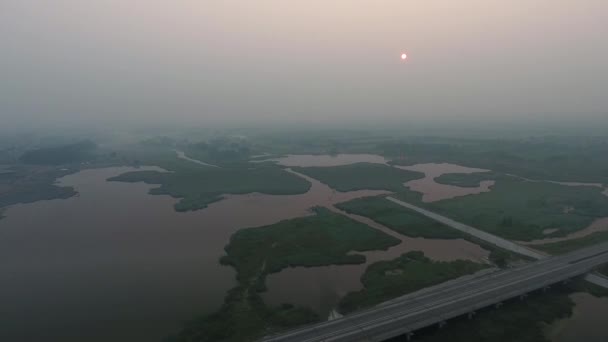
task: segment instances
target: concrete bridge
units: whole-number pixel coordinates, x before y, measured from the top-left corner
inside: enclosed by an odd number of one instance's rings
[[[308,326],[282,334],[263,338],[265,342],[293,341],[297,342],[330,341],[334,342],[369,341],[380,341],[399,336],[411,337],[419,329],[434,325],[443,325],[449,319],[464,315],[474,316],[475,311],[490,306],[499,306],[506,300],[524,296],[532,291],[548,289],[552,285],[568,281],[572,278],[586,274],[596,267],[608,262],[608,243],[604,243],[564,255],[546,258],[520,267],[463,279],[421,291],[339,319]]]

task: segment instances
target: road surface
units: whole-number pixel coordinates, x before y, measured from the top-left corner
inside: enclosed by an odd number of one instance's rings
[[[292,341],[297,342],[330,341],[334,342],[369,341],[381,341],[406,334],[431,325],[438,324],[452,318],[470,313],[481,308],[496,304],[508,299],[522,296],[532,291],[565,281],[588,272],[597,266],[608,262],[608,243],[604,243],[564,255],[547,258],[516,268],[454,282],[446,286],[438,286],[432,291],[424,290],[412,295],[334,320],[320,323],[282,334],[263,338],[264,342]]]
[[[541,253],[534,251],[510,241],[480,230],[427,210],[391,197],[387,197],[387,199],[394,203],[422,214],[434,220],[490,243],[507,250],[538,260],[548,257]],[[608,289],[608,279],[596,274],[589,274],[584,278],[591,283]]]

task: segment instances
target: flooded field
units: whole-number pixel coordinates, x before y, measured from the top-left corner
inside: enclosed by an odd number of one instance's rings
[[[400,244],[392,247],[386,251],[356,252],[366,256],[366,263],[358,265],[347,265],[316,267],[312,268],[302,267],[289,268],[278,273],[269,275],[266,282],[268,291],[262,295],[266,302],[273,305],[279,305],[283,303],[293,303],[312,308],[323,317],[327,316],[345,294],[362,289],[361,277],[369,265],[379,261],[395,259],[404,253],[411,251],[423,251],[427,257],[437,261],[470,260],[483,263],[488,261],[489,252],[477,245],[462,239],[451,240],[439,239],[410,238],[397,233],[382,225],[366,217],[346,213],[332,206],[328,206],[331,210],[368,225],[400,240]]]
[[[547,330],[547,336],[554,342],[577,342],[581,341],[590,342],[604,342],[607,340],[606,335],[606,317],[608,317],[608,298],[597,298],[587,293],[577,293],[570,296],[576,304],[573,310],[573,315],[569,318],[564,319],[554,323]]]
[[[423,194],[423,202],[433,202],[463,196],[488,192],[495,183],[494,181],[482,181],[478,187],[461,187],[437,183],[434,179],[444,174],[455,173],[461,173],[466,174],[489,171],[484,169],[470,168],[453,164],[443,163],[430,163],[426,164],[418,164],[411,166],[394,166],[405,170],[420,172],[425,174],[424,178],[408,182],[404,185],[412,190]]]
[[[488,252],[480,247],[465,240],[445,240],[401,237],[402,243],[391,248],[387,251],[377,251],[358,253],[366,256],[365,264],[316,267],[312,268],[302,267],[290,268],[268,276],[266,282],[268,291],[261,295],[268,304],[279,305],[283,303],[293,303],[312,308],[323,317],[327,317],[331,310],[335,308],[341,298],[349,292],[361,290],[363,286],[360,279],[368,266],[379,261],[397,259],[401,254],[411,251],[422,251],[431,259],[442,261],[449,261],[461,259],[479,262],[487,262]]]
[[[549,238],[530,241],[518,241],[519,244],[526,245],[539,245],[543,244],[559,242],[564,241],[581,238],[592,234],[597,232],[608,231],[608,218],[599,218],[587,227],[583,229],[563,237]],[[557,229],[547,229],[542,233],[550,234],[559,230]]]

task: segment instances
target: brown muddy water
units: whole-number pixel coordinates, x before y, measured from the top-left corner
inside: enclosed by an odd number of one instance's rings
[[[517,243],[524,245],[530,245],[530,246],[550,243],[554,243],[564,241],[581,238],[592,234],[598,232],[608,231],[608,217],[604,217],[595,220],[587,227],[566,236],[561,237],[540,239],[531,241],[518,241]],[[555,232],[560,229],[546,229],[547,233],[550,234]]]
[[[0,221],[0,318],[0,341],[159,341],[166,335],[179,329],[183,322],[203,313],[215,310],[221,305],[226,291],[235,285],[235,273],[232,268],[221,266],[218,261],[231,235],[239,229],[272,224],[282,220],[309,215],[311,206],[327,206],[361,197],[383,194],[383,191],[358,191],[343,194],[305,176],[313,185],[305,195],[273,196],[260,194],[230,195],[198,212],[178,213],[173,210],[174,198],[147,194],[154,186],[138,183],[107,182],[106,179],[136,169],[124,167],[82,171],[57,180],[60,185],[75,187],[80,195],[64,200],[53,200],[13,206],[5,210],[5,218]],[[422,249],[430,256],[440,257],[452,249],[466,258],[479,252],[477,245],[462,247],[461,242],[406,240],[408,248],[399,245],[386,252],[368,252],[370,260],[390,259],[407,250]],[[344,266],[345,277],[328,283],[328,288],[338,288],[348,283],[348,266]],[[361,266],[350,282],[357,287]],[[299,288],[306,288],[315,284],[303,282]],[[305,300],[320,300],[312,295]],[[292,303],[299,299],[286,298]],[[158,168],[139,168],[145,171]],[[272,301],[283,302],[282,297]]]
[[[322,205],[333,211],[370,226],[396,238],[402,240],[400,244],[383,251],[356,252],[366,256],[366,263],[359,265],[336,265],[310,268],[304,267],[289,268],[277,273],[269,275],[266,281],[268,291],[261,295],[269,305],[279,305],[283,303],[292,303],[310,307],[323,317],[327,317],[336,306],[342,296],[349,292],[363,289],[360,279],[369,264],[379,261],[395,259],[404,253],[415,250],[424,252],[426,256],[432,259],[442,261],[450,261],[460,259],[487,262],[489,252],[477,245],[462,239],[450,240],[414,238],[410,238],[397,233],[388,228],[365,217],[346,213],[334,207],[335,204],[349,200],[338,197]],[[337,192],[314,179],[290,170],[293,173],[308,180],[316,187],[323,188],[325,192],[330,192],[336,196],[342,196],[350,194]],[[379,193],[388,193],[383,191],[375,191]]]
[[[208,212],[177,214],[172,207],[176,200],[166,196],[151,196],[147,194],[152,185],[105,182],[107,178],[135,169],[122,167],[82,171],[58,180],[61,185],[74,186],[80,194],[69,199],[45,201],[11,207],[5,212],[6,218],[0,221],[0,315],[2,322],[0,329],[0,341],[160,341],[163,336],[179,328],[181,321],[192,318],[206,308],[213,309],[221,305],[226,288],[233,286],[235,273],[232,269],[218,266],[217,259],[225,240],[220,236],[226,226],[217,223],[226,221],[231,209],[219,206]]]
[[[45,201],[8,207],[0,224],[0,341],[118,341],[161,341],[167,334],[180,330],[184,321],[219,308],[227,291],[236,285],[234,269],[220,265],[218,261],[231,235],[239,229],[273,224],[282,220],[311,215],[310,208],[319,205],[335,210],[334,204],[361,197],[387,193],[382,191],[360,191],[341,193],[303,175],[313,185],[305,195],[275,196],[261,194],[229,195],[200,212],[176,213],[172,208],[177,200],[167,196],[149,195],[148,191],[155,186],[138,183],[107,182],[106,179],[136,169],[123,167],[82,171],[59,179],[61,185],[75,187],[79,195],[70,199]],[[484,261],[488,252],[464,240],[432,240],[407,238],[363,217],[347,215],[401,239],[402,243],[386,251],[362,252],[368,259],[365,265],[332,266],[315,268],[292,268],[268,277],[268,292],[264,294],[265,301],[273,304],[286,302],[307,305],[324,314],[333,308],[342,295],[361,288],[360,279],[366,265],[376,261],[392,259],[409,250],[421,250],[429,257],[438,260],[470,259]],[[151,166],[138,170],[160,170]]]
[[[341,298],[349,292],[361,290],[363,286],[360,279],[369,265],[379,261],[396,259],[402,254],[411,251],[422,251],[429,258],[440,261],[469,260],[484,263],[488,260],[489,252],[477,245],[462,239],[453,240],[437,239],[411,238],[403,236],[367,218],[357,215],[348,214],[331,206],[331,210],[342,214],[352,219],[369,225],[401,240],[400,244],[383,251],[355,252],[366,256],[366,263],[358,265],[348,265],[316,267],[312,268],[302,267],[290,268],[268,276],[266,282],[268,291],[262,295],[265,301],[272,305],[279,305],[283,303],[292,303],[308,307],[312,309],[323,317],[328,317],[331,311],[335,309]]]
[[[557,321],[547,328],[547,337],[554,342],[604,342],[608,341],[608,330],[606,326],[608,315],[608,298],[598,298],[586,293],[576,293],[570,296],[576,305],[573,310],[573,314],[571,317]]]
[[[444,174],[457,173],[467,174],[490,171],[482,169],[472,168],[446,163],[428,163],[426,164],[418,164],[410,166],[395,166],[395,167],[406,170],[421,172],[425,174],[424,178],[405,183],[405,185],[412,190],[423,194],[422,200],[425,202],[432,202],[491,191],[491,187],[496,183],[490,180],[482,181],[479,186],[474,188],[470,187],[461,187],[437,183],[434,179]]]

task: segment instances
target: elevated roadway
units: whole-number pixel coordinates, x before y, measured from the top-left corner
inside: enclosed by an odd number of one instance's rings
[[[560,256],[544,258],[537,261],[520,267],[468,278],[431,289],[424,290],[341,318],[308,326],[282,334],[263,338],[265,342],[293,341],[297,342],[330,341],[335,342],[368,341],[381,341],[398,336],[411,334],[419,329],[444,322],[458,316],[472,314],[477,310],[493,305],[498,305],[506,300],[523,296],[535,290],[545,289],[551,285],[567,281],[572,278],[586,274],[596,267],[608,262],[608,243],[601,244]]]

